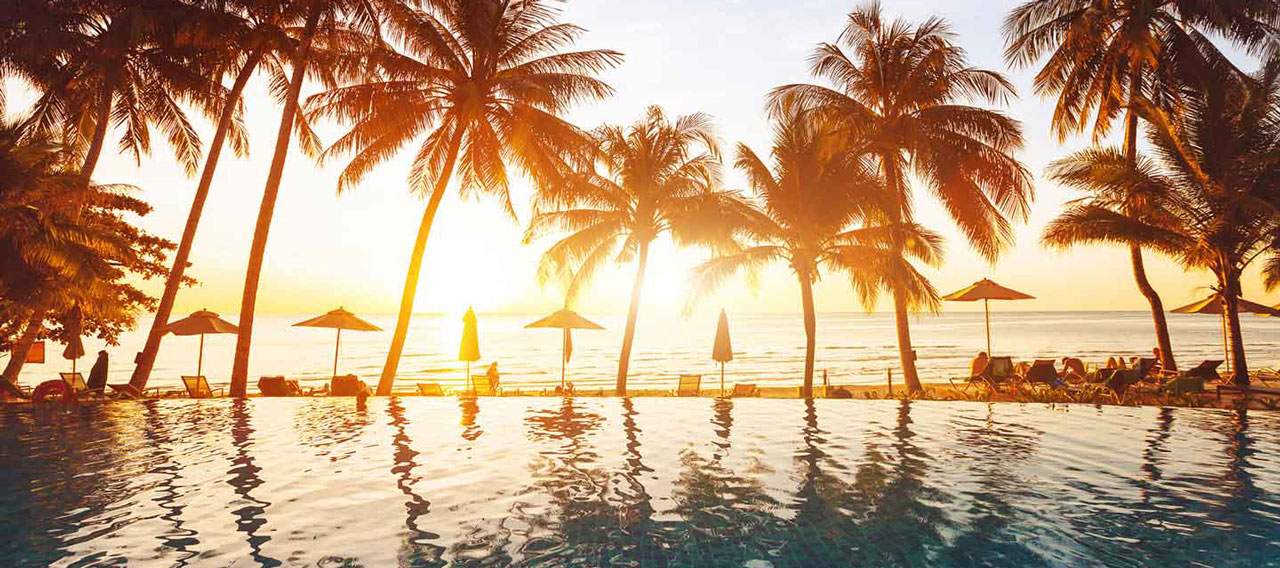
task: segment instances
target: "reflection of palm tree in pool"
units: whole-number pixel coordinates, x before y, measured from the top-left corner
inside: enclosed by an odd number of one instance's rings
[[[237,495],[248,504],[232,511],[236,518],[237,531],[245,533],[251,556],[256,563],[264,567],[281,566],[280,561],[262,554],[262,546],[272,538],[258,534],[258,530],[266,524],[265,509],[271,504],[251,496],[251,491],[264,483],[258,475],[262,468],[256,466],[250,451],[253,429],[249,420],[248,401],[244,399],[237,399],[232,402],[231,411],[233,425],[231,430],[235,456],[232,461],[232,468],[227,472],[232,475],[227,481]]]
[[[188,548],[199,544],[198,531],[186,528],[182,514],[187,505],[181,502],[178,487],[182,480],[182,465],[175,462],[171,448],[178,437],[171,431],[175,422],[189,426],[192,422],[186,413],[172,413],[166,417],[161,417],[157,406],[153,404],[146,408],[147,426],[142,432],[155,454],[153,459],[158,463],[150,471],[162,476],[156,487],[157,496],[153,500],[164,512],[159,518],[171,524],[172,530],[157,536],[163,546],[176,552],[178,557],[172,566],[186,567],[199,553]]]
[[[680,474],[673,483],[674,512],[682,521],[662,527],[660,538],[666,539],[667,553],[673,565],[698,565],[713,561],[724,565],[741,566],[750,561],[769,557],[769,551],[782,545],[776,529],[783,521],[772,513],[780,505],[767,494],[760,482],[734,472],[722,463],[729,453],[733,402],[727,399],[718,399],[713,404],[714,449],[709,459],[690,448],[682,452]]]
[[[1035,491],[1035,480],[1019,477],[1019,467],[1034,458],[1041,432],[1031,427],[1012,422],[1002,424],[995,419],[995,404],[988,404],[986,421],[981,428],[972,428],[961,424],[955,432],[956,441],[969,450],[964,457],[972,460],[979,487],[972,495],[973,500],[968,509],[971,516],[964,531],[954,539],[946,553],[952,564],[968,566],[1048,566],[1048,561],[1030,548],[1010,529],[1021,520],[1022,511],[1010,502],[1033,502],[1036,496],[1026,494]]]
[[[911,401],[904,400],[900,404],[888,451],[883,451],[875,441],[885,436],[880,432],[867,437],[865,457],[855,472],[853,485],[845,495],[849,500],[841,501],[843,513],[860,520],[860,533],[854,541],[859,558],[872,565],[922,566],[930,564],[932,553],[943,545],[941,530],[952,524],[941,505],[950,501],[951,497],[944,492],[925,485],[930,457],[912,441],[915,434],[911,428]]]
[[[408,533],[399,555],[399,563],[403,566],[431,566],[443,564],[442,557],[446,548],[429,541],[438,541],[441,535],[421,529],[418,525],[419,519],[430,513],[430,502],[417,494],[412,485],[418,480],[413,475],[413,469],[418,465],[415,459],[420,453],[412,449],[411,440],[406,431],[407,419],[399,398],[392,396],[387,405],[390,422],[395,431],[393,438],[394,461],[391,472],[397,478],[397,486],[406,498],[406,526]]]

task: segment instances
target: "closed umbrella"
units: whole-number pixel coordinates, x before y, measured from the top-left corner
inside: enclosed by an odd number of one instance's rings
[[[992,356],[990,327],[989,300],[1015,300],[1034,299],[1034,297],[1000,285],[988,279],[982,279],[968,287],[942,297],[943,300],[952,301],[963,301],[968,302],[980,300],[984,301],[984,309],[987,345],[987,354]]]
[[[565,387],[565,377],[567,362],[571,359],[572,349],[571,329],[603,330],[603,327],[566,308],[557,311],[523,327],[528,328],[550,328],[561,329],[563,333],[562,350],[561,388]]]
[[[72,361],[72,373],[76,373],[76,360],[85,355],[85,351],[81,337],[83,326],[82,312],[77,305],[72,311],[69,324],[69,330],[74,334],[69,340],[62,354],[64,358]]]
[[[181,336],[200,335],[198,357],[197,376],[202,376],[202,365],[204,334],[238,334],[238,326],[220,318],[217,314],[207,310],[200,310],[183,319],[172,322],[165,328],[165,332]]]
[[[729,326],[726,311],[722,309],[718,320],[716,333],[713,348],[713,360],[719,362],[721,367],[721,396],[724,396],[724,369],[725,363],[733,359],[733,352],[730,337]]]
[[[475,361],[481,358],[478,342],[477,318],[473,310],[470,306],[463,317],[464,328],[458,355],[458,361],[466,361],[466,376],[467,384],[471,386],[471,381],[470,364]],[[473,384],[471,389],[474,390]]]
[[[1227,334],[1227,325],[1224,306],[1220,293],[1215,293],[1199,301],[1173,309],[1171,313],[1188,314],[1205,314],[1218,315],[1221,321],[1224,352],[1224,361],[1228,361],[1228,371],[1231,366],[1231,360]],[[1242,299],[1237,299],[1238,309],[1243,312],[1275,317],[1280,315],[1280,310]]]
[[[380,328],[360,318],[341,307],[325,314],[293,325],[297,327],[315,327],[336,329],[335,351],[334,356],[333,377],[336,378],[338,365],[341,335],[343,329],[359,331],[382,331]]]

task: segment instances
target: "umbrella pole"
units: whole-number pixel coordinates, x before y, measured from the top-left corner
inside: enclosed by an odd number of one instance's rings
[[[201,376],[202,372],[202,360],[203,352],[204,334],[202,333],[199,337],[198,359],[197,376]]]
[[[987,353],[989,357],[993,355],[991,347],[990,321],[989,312],[989,299],[984,298],[984,310],[986,331],[987,349]]]
[[[342,329],[338,327],[336,337],[334,358],[333,373],[333,378],[336,379],[336,375],[338,363],[340,345],[340,341],[341,333]]]
[[[565,379],[567,360],[567,350],[569,338],[569,329],[565,328],[563,331],[562,350],[561,388],[562,392],[565,386]]]
[[[725,389],[724,387],[725,371],[725,364],[722,360],[720,363],[721,370],[720,368],[721,373],[720,382],[720,396],[723,397]]]
[[[466,361],[466,384],[470,386],[471,391],[475,394],[474,384],[472,380],[470,370],[470,361]]]
[[[72,373],[74,374],[76,371],[76,360],[74,357],[72,360]]]

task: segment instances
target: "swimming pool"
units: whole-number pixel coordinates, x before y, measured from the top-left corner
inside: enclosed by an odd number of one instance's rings
[[[416,398],[372,399],[362,410],[349,399],[280,399],[120,402],[54,413],[9,405],[0,412],[0,566],[539,566],[1177,566],[1280,566],[1280,413],[1176,409],[888,401],[504,398],[472,400]]]

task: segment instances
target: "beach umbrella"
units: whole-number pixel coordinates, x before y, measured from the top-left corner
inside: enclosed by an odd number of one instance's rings
[[[733,359],[733,352],[730,337],[729,326],[726,312],[723,308],[720,314],[718,320],[712,355],[713,360],[720,363],[721,371],[721,396],[724,396],[724,371],[725,363]]]
[[[988,279],[983,279],[965,288],[942,297],[942,300],[970,302],[980,300],[984,301],[984,309],[986,329],[987,349],[987,354],[992,356],[991,343],[989,307],[989,300],[1016,300],[1033,299],[1034,297],[1000,285]]]
[[[197,370],[197,376],[202,375],[202,366],[204,335],[209,334],[238,334],[239,330],[237,326],[219,317],[216,313],[206,310],[200,310],[185,318],[172,322],[165,328],[165,332],[181,336],[200,335]]]
[[[477,318],[473,310],[470,306],[462,318],[464,324],[463,333],[459,350],[458,361],[466,361],[466,375],[467,385],[471,384],[470,364],[475,361],[481,358],[478,342]]]
[[[73,308],[71,315],[68,330],[75,333],[68,342],[62,354],[64,358],[72,361],[72,373],[76,373],[76,360],[85,355],[85,351],[81,337],[83,325],[82,313],[78,305]]]
[[[557,311],[541,319],[526,325],[525,328],[546,328],[561,329],[563,334],[562,349],[561,387],[565,387],[565,375],[567,363],[570,359],[572,354],[572,348],[571,329],[603,330],[603,327],[566,308]]]
[[[1228,361],[1228,370],[1231,366],[1231,360],[1228,342],[1227,325],[1224,306],[1220,293],[1215,293],[1199,301],[1173,309],[1171,313],[1186,314],[1202,314],[1219,315],[1221,324],[1224,350],[1224,361]],[[1280,316],[1280,310],[1242,299],[1237,299],[1238,310],[1242,312],[1274,317]]]
[[[331,328],[336,329],[336,335],[333,372],[333,377],[336,378],[338,365],[341,335],[343,329],[358,331],[382,331],[380,328],[360,318],[340,307],[325,314],[305,321],[293,324],[296,327],[308,327]]]

